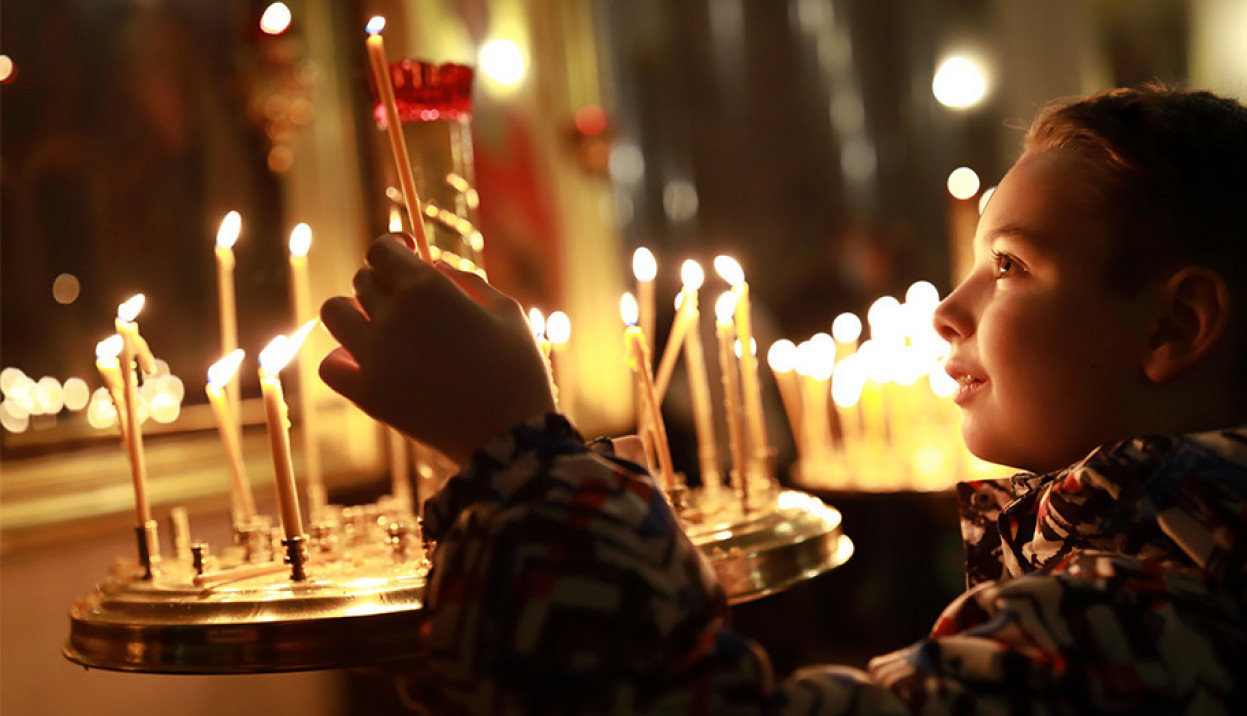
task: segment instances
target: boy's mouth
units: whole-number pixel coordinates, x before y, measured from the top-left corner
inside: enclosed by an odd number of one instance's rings
[[[965,403],[985,385],[986,381],[968,374],[955,375],[958,387],[953,397],[954,402],[959,406]]]

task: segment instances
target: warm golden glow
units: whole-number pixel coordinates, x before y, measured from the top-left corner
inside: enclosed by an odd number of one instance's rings
[[[692,291],[697,290],[703,285],[705,275],[704,271],[698,262],[691,259],[684,261],[681,267],[681,276],[683,285],[686,290]]]
[[[621,298],[620,305],[620,314],[624,323],[630,326],[636,325],[638,318],[638,306],[635,298],[630,292],[625,292]]]
[[[518,46],[511,40],[499,38],[487,42],[481,49],[478,56],[479,65],[483,74],[495,83],[504,86],[512,86],[518,84],[522,79],[525,73],[526,65],[523,54]]]
[[[745,279],[743,270],[739,262],[730,256],[721,255],[714,258],[714,267],[719,276],[730,285],[734,287],[744,282]]]
[[[224,249],[229,249],[233,247],[239,237],[241,229],[241,217],[238,211],[231,211],[226,214],[221,223],[218,230],[216,240],[216,247]]]
[[[937,100],[946,107],[960,109],[975,106],[981,101],[986,92],[986,81],[980,68],[968,58],[956,56],[947,59],[939,67],[933,79],[932,90]]]
[[[656,276],[657,268],[656,260],[652,252],[647,247],[639,247],[634,251],[632,259],[632,266],[634,275],[637,280],[643,282],[649,282],[654,280]]]
[[[212,365],[207,371],[207,381],[210,386],[220,388],[227,384],[236,373],[245,355],[244,349],[235,349]]]
[[[291,232],[289,243],[289,249],[292,256],[306,256],[309,252],[312,240],[312,232],[308,224],[304,223],[298,223]]]

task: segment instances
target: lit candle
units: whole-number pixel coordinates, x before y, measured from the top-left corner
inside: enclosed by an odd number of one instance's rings
[[[155,370],[153,358],[140,334],[135,319],[145,303],[144,294],[138,294],[119,305],[115,326],[122,339],[120,364],[126,419],[125,442],[129,456],[136,499],[137,516],[140,526],[151,520],[151,512],[147,489],[147,478],[138,406],[137,385],[137,369],[151,374]]]
[[[734,349],[735,335],[733,316],[735,312],[737,297],[735,293],[728,291],[720,295],[715,305],[716,323],[716,336],[718,343],[719,362],[724,390],[724,401],[729,442],[729,451],[732,461],[730,473],[733,485],[739,492],[743,490],[745,469],[744,432],[743,421],[740,405],[740,386],[737,373],[737,360]]]
[[[681,274],[683,286],[675,301],[676,314],[673,321],[669,337],[660,360],[656,381],[656,389],[659,401],[663,401],[687,333],[696,327],[695,319],[698,314],[697,292],[704,281],[704,271],[695,260],[686,260],[681,267]]]
[[[238,211],[229,211],[222,220],[217,233],[215,250],[217,274],[219,316],[219,329],[222,355],[228,354],[238,347],[234,273],[235,259],[233,248],[240,234],[241,226],[241,218]],[[239,385],[235,380],[227,388],[227,395],[230,402],[232,415],[235,422],[233,429],[239,434],[241,430],[241,413]]]
[[[799,453],[803,458],[808,449],[804,442],[804,434],[802,424],[802,409],[800,379],[794,370],[797,350],[797,346],[787,339],[781,339],[772,344],[768,352],[768,364],[775,378],[791,431]]]
[[[835,348],[833,339],[829,334],[819,333],[798,347],[796,369],[802,377],[803,402],[803,422],[808,450],[807,457],[815,470],[821,474],[826,472],[832,458],[828,402],[830,383],[835,361]]]
[[[556,410],[558,409],[558,390],[555,384],[551,359],[552,344],[546,336],[546,322],[544,316],[540,310],[535,307],[529,310],[529,321],[531,329],[543,360],[547,376],[555,402]]]
[[[766,466],[769,449],[766,435],[756,357],[751,326],[751,311],[748,284],[745,280],[743,271],[738,262],[727,256],[717,256],[714,262],[716,271],[732,288],[737,297],[735,320],[738,341],[741,345],[740,370],[744,417],[749,441],[749,457],[753,468],[760,477],[769,477]]]
[[[289,435],[288,407],[285,401],[279,373],[296,354],[303,340],[315,322],[309,320],[291,339],[282,334],[274,338],[259,354],[259,375],[264,404],[271,453],[274,465],[281,520],[287,541],[302,537],[303,529],[290,452]]]
[[[646,341],[642,331],[637,324],[638,316],[638,308],[635,298],[629,293],[625,293],[621,301],[620,312],[625,324],[626,358],[637,382],[638,391],[642,397],[648,418],[647,422],[655,437],[655,448],[660,469],[663,487],[669,494],[674,492],[676,488],[675,475],[664,425],[656,396]]]
[[[298,358],[299,403],[305,466],[305,481],[311,518],[315,519],[327,505],[327,496],[323,481],[318,446],[318,423],[312,395],[315,366],[312,355],[305,351],[300,351]],[[289,241],[292,300],[293,313],[297,324],[303,324],[314,318],[310,297],[308,259],[312,238],[312,231],[306,223],[299,223],[292,230]]]
[[[862,421],[863,457],[876,484],[890,482],[891,472],[888,466],[886,446],[887,432],[883,387],[886,377],[884,373],[886,359],[881,353],[882,347],[872,339],[862,343],[856,355],[860,358],[864,375],[859,403]]]
[[[112,400],[118,419],[118,426],[123,448],[127,446],[128,434],[128,429],[124,391],[119,358],[124,342],[120,334],[114,334],[96,344],[96,366],[106,389]]]
[[[402,132],[401,119],[398,113],[388,62],[381,33],[386,24],[385,17],[373,16],[366,25],[368,36],[366,43],[373,74],[387,119],[387,130],[409,220],[415,237],[417,250],[424,261],[433,262],[423,219],[421,204],[412,173],[408,152]]]
[[[841,450],[847,466],[846,477],[851,482],[860,479],[862,467],[860,460],[863,434],[859,403],[867,377],[866,366],[861,364],[862,358],[859,353],[853,353],[837,362],[832,375],[831,394],[841,428]]]
[[[650,342],[654,335],[655,315],[655,290],[654,281],[656,277],[657,267],[656,260],[652,252],[647,247],[639,247],[634,252],[632,260],[632,267],[637,283],[638,324],[645,339]],[[653,350],[653,343],[647,343],[647,350]]]
[[[553,311],[546,320],[545,335],[552,347],[551,368],[557,404],[560,411],[566,414],[573,403],[572,383],[562,373],[564,366],[561,354],[566,350],[570,340],[571,332],[571,326],[570,319],[564,311]]]
[[[712,402],[700,329],[699,290],[704,280],[704,272],[698,263],[690,259],[685,261],[681,270],[685,299],[680,309],[687,312],[687,325],[685,341],[685,358],[688,374],[694,421],[698,442],[699,467],[703,486],[712,494],[719,488],[722,479],[717,440],[715,435]]]
[[[237,423],[231,413],[232,409],[224,390],[237,372],[245,354],[242,349],[235,349],[212,365],[208,370],[205,391],[215,416],[220,436],[224,445],[232,477],[232,511],[236,525],[253,522],[256,514],[253,495],[245,470],[238,433],[235,429]]]
[[[136,368],[150,374],[155,372],[154,358],[145,340],[141,337],[135,319],[145,303],[144,294],[137,294],[119,306],[115,323],[116,330],[122,339],[120,363],[126,422],[124,443],[129,457],[136,502],[136,535],[138,540],[139,558],[146,579],[153,578],[153,567],[159,560],[159,543],[147,493],[147,478],[138,405]]]

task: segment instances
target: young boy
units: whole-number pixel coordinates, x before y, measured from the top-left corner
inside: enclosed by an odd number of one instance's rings
[[[678,526],[651,478],[632,464],[593,452],[554,410],[541,363],[518,305],[473,275],[423,264],[393,236],[374,242],[356,279],[356,298],[332,298],[323,308],[324,323],[342,344],[322,365],[323,380],[372,415],[443,451],[465,468],[425,508],[425,527],[438,542],[428,597],[427,643],[437,683],[437,711],[493,713],[1072,713],[1076,712],[1247,713],[1247,281],[1247,108],[1209,94],[1151,87],[1100,94],[1047,109],[1028,133],[1022,156],[1001,182],[979,222],[974,268],[936,313],[937,328],[953,347],[945,369],[958,380],[966,443],[978,456],[1027,470],[1012,479],[959,485],[967,506],[968,590],[946,609],[925,640],[871,662],[868,673],[837,667],[810,667],[775,686],[765,654],[727,626],[728,608],[710,569]]]

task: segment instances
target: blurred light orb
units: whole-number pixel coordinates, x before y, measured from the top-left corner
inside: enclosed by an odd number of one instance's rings
[[[986,94],[986,83],[983,74],[975,64],[965,57],[956,56],[947,59],[939,66],[932,83],[932,88],[935,98],[943,105],[950,108],[961,109],[972,107],[978,104]]]
[[[76,377],[71,377],[64,382],[63,389],[64,407],[71,411],[77,411],[81,410],[88,404],[91,393],[89,386],[83,379]]]
[[[669,182],[664,186],[663,199],[664,210],[669,219],[674,222],[681,222],[690,220],[697,214],[699,206],[699,197],[696,189],[691,182],[681,179],[677,179]]]
[[[54,300],[61,305],[67,305],[76,301],[80,294],[80,282],[74,275],[67,273],[61,273],[54,280],[52,288]]]
[[[280,34],[289,28],[292,18],[291,10],[283,2],[274,2],[267,7],[260,20],[260,28],[265,34],[276,35]]]
[[[488,42],[481,48],[478,58],[482,72],[491,80],[503,86],[512,86],[520,82],[524,75],[526,67],[524,57],[518,46],[512,41],[505,39],[496,39]]]
[[[616,183],[629,184],[638,182],[643,178],[645,170],[645,162],[643,154],[636,145],[622,143],[612,147],[608,163],[609,173]]]
[[[6,83],[14,78],[14,64],[12,60],[8,55],[0,54],[0,83]]]
[[[967,200],[973,198],[978,191],[981,185],[978,175],[972,169],[963,166],[953,170],[947,178],[947,189],[954,198],[961,200]]]
[[[24,409],[17,407],[10,401],[0,402],[0,425],[7,431],[13,433],[20,433],[25,431],[29,425],[29,418],[28,414]]]

